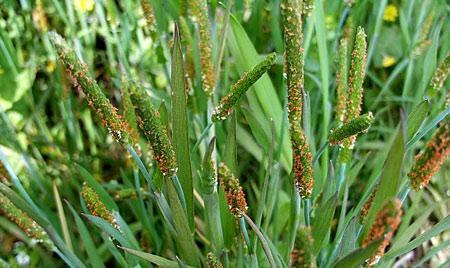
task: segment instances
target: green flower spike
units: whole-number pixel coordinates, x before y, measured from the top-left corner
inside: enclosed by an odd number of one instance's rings
[[[348,74],[347,76],[348,70],[348,40],[344,36],[340,41],[338,52],[338,69],[336,73],[336,83],[337,85],[336,90],[337,98],[335,116],[339,123],[339,125],[343,123],[346,111],[347,101],[347,90]]]
[[[311,235],[311,231],[309,227],[302,226],[298,228],[295,243],[295,245],[290,257],[291,259],[291,263],[290,267],[303,268],[312,268],[316,267],[314,259],[313,248],[312,249],[313,241]]]
[[[206,0],[191,0],[190,3],[193,17],[198,21],[199,29],[199,44],[200,54],[201,76],[202,83],[203,89],[208,96],[212,96],[214,89],[215,81],[213,65],[212,56],[212,50],[211,35],[210,28],[211,28],[208,16],[208,10]]]
[[[138,130],[135,112],[134,111],[134,107],[130,97],[130,86],[134,85],[130,84],[125,75],[122,77],[121,88],[121,92],[123,111],[123,116],[129,127],[132,132],[133,140],[137,141],[137,136]]]
[[[134,143],[127,123],[123,121],[116,108],[112,105],[94,79],[89,75],[87,66],[77,57],[73,49],[69,47],[67,43],[60,35],[55,32],[50,32],[49,37],[56,49],[60,60],[73,80],[74,86],[84,93],[89,105],[92,109],[99,117],[112,136],[119,142],[126,146]]]
[[[441,64],[439,66],[434,73],[429,85],[428,92],[429,96],[434,96],[442,87],[444,83],[447,79],[450,73],[450,52],[448,52],[445,58]]]
[[[36,223],[28,214],[18,208],[4,195],[0,193],[0,210],[7,218],[13,222],[22,230],[26,233],[26,235],[38,243],[41,243],[49,249],[52,250],[55,248],[53,243],[43,228]]]
[[[240,185],[238,178],[235,177],[224,163],[220,163],[218,171],[218,175],[220,182],[221,186],[223,187],[230,210],[231,214],[236,217],[240,217],[247,212],[247,204],[246,200],[245,195],[241,186]]]
[[[107,209],[105,205],[100,199],[97,193],[89,186],[85,183],[84,182],[81,191],[81,195],[85,201],[90,212],[93,215],[103,219],[108,222],[117,229],[119,229],[119,227],[116,221],[111,212]]]
[[[283,0],[281,4],[284,34],[285,52],[285,63],[284,67],[286,74],[288,93],[288,98],[289,122],[291,126],[294,125],[300,124],[302,116],[302,91],[304,84],[304,59],[302,43],[303,39],[301,9],[302,1],[296,0]]]
[[[207,255],[207,262],[208,268],[223,268],[223,266],[219,261],[215,255],[213,253],[209,252]]]
[[[428,143],[426,148],[423,153],[416,156],[416,160],[414,165],[412,169],[408,175],[412,188],[417,191],[426,186],[434,175],[440,168],[449,155],[450,153],[450,121],[448,120],[441,124],[431,139]]]
[[[157,162],[161,172],[166,178],[170,178],[177,171],[177,165],[174,151],[169,139],[167,131],[161,122],[159,115],[154,109],[149,96],[145,91],[145,90],[135,85],[131,87],[131,100],[135,107],[135,111],[138,118],[139,125],[150,144],[153,152],[153,159]]]
[[[368,114],[361,115],[354,119],[337,128],[330,131],[329,140],[330,144],[334,146],[341,143],[345,139],[367,131],[374,121],[374,117],[370,111]]]
[[[212,116],[212,121],[215,122],[219,121],[224,120],[233,112],[233,108],[245,92],[266,72],[271,68],[274,63],[276,58],[276,54],[272,53],[266,57],[263,61],[259,63],[251,70],[243,75],[231,88],[229,93],[221,99],[219,105],[216,107]]]
[[[361,106],[363,94],[363,84],[365,75],[366,53],[367,48],[366,35],[362,27],[358,27],[357,33],[355,39],[354,48],[352,54],[352,59],[349,74],[347,103],[346,108],[346,114],[344,118],[344,123],[349,122],[359,116],[361,111]],[[345,163],[349,161],[351,156],[351,151],[354,145],[355,140],[355,136],[351,136],[342,142],[342,150],[340,151],[339,160],[340,163]]]

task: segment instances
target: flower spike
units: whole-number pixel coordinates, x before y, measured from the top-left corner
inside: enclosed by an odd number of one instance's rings
[[[313,240],[311,236],[311,231],[309,227],[302,226],[297,230],[297,234],[295,242],[295,245],[290,257],[291,261],[290,267],[303,268],[312,268],[316,267],[314,259],[314,255],[312,246],[313,244]]]
[[[358,117],[339,127],[330,131],[329,139],[330,145],[336,145],[341,143],[345,139],[367,131],[374,121],[374,115],[370,112]]]
[[[427,185],[431,179],[436,173],[450,154],[450,121],[448,120],[441,124],[431,139],[428,143],[426,148],[423,153],[416,156],[416,160],[414,165],[412,169],[408,175],[412,188],[417,191]]]
[[[400,224],[402,212],[401,207],[401,203],[399,199],[393,199],[386,202],[382,209],[378,212],[376,216],[376,220],[372,226],[369,232],[362,242],[362,246],[366,247],[372,242],[381,238],[383,238],[383,241],[379,247],[377,253],[366,261],[368,267],[375,265],[383,255],[386,248],[389,244],[392,237],[394,233]]]
[[[110,210],[107,209],[105,205],[100,199],[98,195],[95,191],[94,189],[93,189],[84,182],[81,191],[81,195],[85,201],[90,212],[93,215],[103,219],[110,223],[111,225],[117,229],[119,229],[119,225],[117,223]]]
[[[161,122],[159,115],[154,109],[149,96],[142,88],[134,84],[131,88],[131,99],[135,107],[135,111],[138,118],[139,125],[150,143],[153,153],[153,159],[157,162],[162,173],[167,178],[171,178],[177,169],[175,154],[166,129]]]
[[[224,120],[233,112],[233,108],[245,92],[266,72],[271,68],[274,63],[276,58],[276,54],[272,53],[266,57],[263,61],[259,63],[251,70],[243,75],[231,88],[230,92],[225,96],[221,99],[219,104],[216,108],[212,116],[212,121],[215,122],[219,121]]]
[[[126,146],[134,143],[127,123],[123,121],[117,110],[110,102],[104,94],[102,90],[94,79],[89,75],[87,66],[77,57],[73,49],[69,47],[67,43],[60,35],[55,32],[50,32],[49,37],[56,49],[60,60],[73,80],[74,86],[84,92],[89,105],[94,112],[98,115],[104,125],[116,140]]]
[[[240,185],[238,178],[235,177],[224,163],[221,163],[219,166],[218,174],[221,186],[223,187],[230,210],[231,214],[232,214],[236,217],[240,218],[246,213],[248,208],[246,200],[245,195],[241,186]]]

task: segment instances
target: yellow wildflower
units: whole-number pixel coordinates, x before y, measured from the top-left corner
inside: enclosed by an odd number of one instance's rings
[[[52,73],[55,69],[55,62],[53,61],[48,61],[46,68],[46,70],[48,73]]]
[[[386,68],[390,67],[396,63],[396,59],[394,57],[387,55],[386,57],[386,54],[383,58],[382,62],[382,66],[385,68]]]
[[[398,9],[395,5],[391,4],[387,6],[384,12],[383,20],[390,22],[395,22],[398,16]]]
[[[79,11],[84,12],[92,11],[94,7],[95,3],[95,1],[93,0],[74,0],[74,2],[73,2],[75,6]]]

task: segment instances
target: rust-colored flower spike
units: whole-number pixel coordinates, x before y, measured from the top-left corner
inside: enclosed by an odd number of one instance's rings
[[[449,155],[450,153],[450,120],[447,119],[446,121],[442,123],[436,131],[431,139],[428,143],[424,152],[416,156],[416,160],[412,169],[408,175],[412,188],[417,191],[426,186],[434,175],[440,168]]]
[[[310,151],[309,145],[303,131],[297,126],[291,126],[290,131],[292,145],[293,155],[293,165],[294,181],[297,188],[299,192],[301,198],[310,198],[311,196],[314,184],[314,181],[312,173],[312,155]]]
[[[232,214],[236,217],[242,217],[247,211],[247,204],[243,190],[239,182],[238,178],[235,177],[224,163],[220,163],[218,171],[218,175],[220,182],[221,186],[223,187],[230,210],[231,214]]]
[[[0,162],[0,182],[4,183],[4,184],[8,183],[9,179],[8,180],[9,176],[8,173],[5,167],[1,161]]]
[[[432,78],[430,82],[427,94],[431,95],[429,96],[434,96],[442,87],[444,83],[447,79],[450,73],[450,51],[449,51],[446,56],[445,58],[439,66],[434,73]]]
[[[50,239],[48,235],[43,228],[36,223],[28,214],[18,208],[4,195],[0,192],[0,210],[7,218],[13,222],[22,230],[26,233],[28,237],[39,243],[41,243],[50,250],[54,250],[54,244]]]
[[[118,229],[119,229],[119,227],[116,221],[111,212],[107,209],[105,205],[100,199],[98,195],[95,191],[94,189],[93,189],[85,183],[84,182],[81,191],[81,195],[85,201],[90,212],[93,215],[103,219],[108,222],[113,226]]]
[[[340,44],[338,50],[338,68],[336,74],[336,85],[337,83],[336,91],[337,98],[336,106],[335,115],[337,122],[338,120],[339,125],[343,123],[346,111],[347,99],[348,64],[348,39],[344,37],[340,40]]]
[[[283,0],[281,4],[284,36],[285,50],[284,60],[288,92],[288,106],[289,112],[288,116],[290,125],[299,125],[302,117],[302,91],[304,83],[304,58],[302,44],[303,38],[301,10],[302,0]]]
[[[134,105],[136,114],[138,118],[139,127],[142,129],[151,146],[153,153],[153,158],[158,164],[160,170],[165,177],[170,179],[177,170],[177,165],[174,151],[168,135],[167,130],[161,122],[159,115],[153,107],[150,97],[145,91],[144,89],[136,85],[131,87],[131,100]]]
[[[311,231],[309,227],[300,226],[297,231],[297,234],[293,251],[291,253],[291,262],[290,267],[301,268],[314,268],[316,267],[314,259],[313,248],[312,249],[313,241],[311,235]]]
[[[212,46],[211,39],[210,24],[208,16],[208,10],[206,0],[191,0],[189,2],[193,17],[197,20],[199,27],[199,44],[200,54],[201,76],[202,83],[203,89],[208,96],[212,96],[214,89],[215,81],[212,57]]]
[[[362,242],[362,246],[366,247],[372,242],[381,238],[383,238],[383,242],[379,247],[377,251],[371,258],[366,261],[367,266],[372,266],[376,264],[382,256],[387,246],[388,246],[393,235],[400,223],[402,214],[401,203],[399,199],[395,198],[396,199],[388,200],[381,210],[376,214],[376,219],[369,232]]]
[[[360,115],[363,93],[363,84],[365,75],[366,53],[367,48],[366,35],[362,27],[358,27],[357,33],[355,38],[354,47],[352,53],[352,59],[349,73],[348,86],[348,91],[346,111],[344,122],[348,122]],[[339,159],[342,164],[349,161],[356,138],[356,136],[352,136],[342,142],[343,147],[340,153]]]
[[[212,116],[212,121],[215,122],[219,121],[224,120],[233,112],[233,108],[245,92],[266,72],[271,68],[275,61],[276,57],[276,53],[270,53],[264,60],[259,63],[251,70],[243,75],[231,88],[229,93],[221,99],[219,105],[216,107]]]
[[[208,268],[223,268],[223,266],[217,258],[213,253],[209,252],[207,255],[207,262]]]
[[[364,223],[371,207],[373,203],[374,198],[376,194],[378,187],[376,187],[372,192],[371,194],[364,204],[362,209],[360,213],[359,214],[359,221],[362,225]]]
[[[343,140],[350,137],[367,131],[374,121],[374,115],[370,112],[367,114],[361,115],[339,127],[330,131],[329,140],[330,144],[334,146],[334,145],[341,144]]]
[[[133,140],[129,132],[128,124],[124,121],[123,121],[116,108],[112,105],[94,79],[89,74],[87,66],[77,57],[73,49],[69,47],[65,40],[60,35],[55,32],[50,32],[49,37],[56,49],[60,60],[73,80],[74,86],[80,89],[84,92],[89,105],[94,112],[99,116],[103,124],[117,141],[125,145],[132,144]]]
[[[155,22],[155,18],[154,11],[151,5],[150,0],[140,0],[141,6],[141,7],[143,11],[147,26],[150,27],[154,27]]]

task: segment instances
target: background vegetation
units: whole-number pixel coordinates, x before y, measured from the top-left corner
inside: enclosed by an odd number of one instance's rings
[[[283,73],[284,44],[280,0],[208,1],[212,63],[215,79],[214,95],[209,99],[202,87],[205,83],[201,71],[204,52],[197,44],[204,42],[199,23],[202,16],[192,16],[192,7],[182,0],[147,0],[141,1],[85,0],[0,0],[0,174],[1,178],[0,219],[0,266],[56,267],[60,266],[127,267],[156,265],[178,267],[206,265],[209,251],[226,267],[270,266],[265,242],[278,266],[288,266],[292,247],[305,247],[312,250],[316,267],[357,267],[376,251],[376,247],[359,248],[371,225],[358,223],[358,215],[377,184],[392,192],[387,197],[398,196],[403,202],[401,223],[378,266],[383,267],[449,267],[449,202],[450,184],[448,159],[425,189],[409,192],[408,174],[414,162],[414,156],[423,149],[440,122],[448,122],[448,82],[438,91],[429,91],[431,77],[450,51],[450,6],[446,0],[362,0],[348,1],[314,0],[309,16],[303,18],[305,68],[303,126],[314,159],[313,176],[315,181],[311,200],[300,202],[292,181],[292,154],[288,131],[286,82]],[[175,149],[179,167],[175,196],[153,161],[145,135],[139,135],[140,158],[114,140],[85,99],[83,91],[73,85],[50,40],[49,30],[60,33],[84,62],[104,93],[121,114],[126,113],[123,91],[127,84],[124,74],[148,92]],[[335,115],[338,44],[346,29],[355,29],[359,26],[365,29],[368,44],[362,113],[372,112],[375,120],[368,132],[357,139],[350,164],[343,170],[338,163],[339,147],[326,146],[330,129],[339,125]],[[210,116],[219,100],[242,75],[272,52],[276,52],[276,63],[242,98],[229,118],[210,127]],[[225,162],[244,190],[250,218],[255,226],[229,213],[224,191],[208,181],[209,152],[216,163]],[[42,226],[50,239],[36,245],[30,234],[30,224]],[[312,242],[301,245],[302,233],[294,243],[297,227],[311,224]],[[88,189],[112,218],[104,217],[90,209]],[[7,213],[8,203],[30,220],[18,224]],[[177,49],[180,44],[174,36],[175,22],[180,24],[183,60]],[[187,85],[187,102],[183,98],[184,81]],[[207,148],[215,137],[215,149]],[[209,261],[210,267],[221,267]]]

